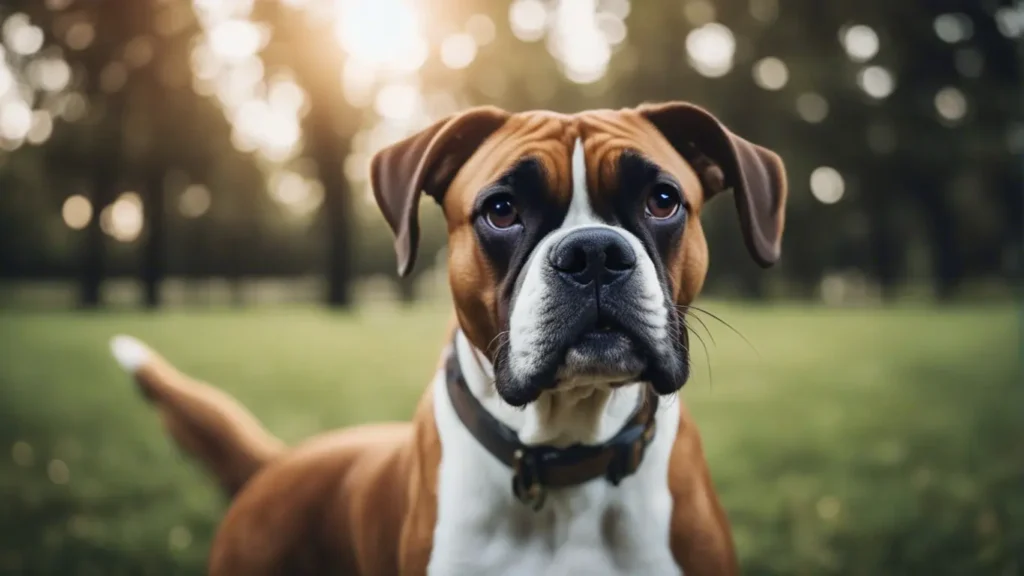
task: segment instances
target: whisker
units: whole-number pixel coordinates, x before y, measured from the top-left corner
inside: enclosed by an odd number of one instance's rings
[[[745,335],[743,335],[740,331],[724,320],[716,315],[702,308],[692,305],[678,305],[676,306],[687,310],[691,310],[705,314],[716,320],[726,327],[742,339],[755,353],[760,358],[762,358],[761,354]]]
[[[507,343],[507,338],[510,332],[506,330],[498,333],[491,341],[488,345],[487,348],[489,352],[496,353],[501,347]],[[492,351],[492,347],[494,346],[496,341],[504,338],[505,340],[498,343],[497,349]]]
[[[694,330],[690,330],[690,333],[696,337],[701,344],[703,348],[708,370],[709,376],[709,388],[713,388],[713,381],[712,368],[710,360],[710,356],[708,351],[708,347],[699,334]],[[688,328],[685,325],[684,329]]]
[[[714,338],[708,326],[699,316],[695,315],[690,315],[690,317],[694,319],[703,326],[706,333],[714,346],[717,346],[717,343]]]

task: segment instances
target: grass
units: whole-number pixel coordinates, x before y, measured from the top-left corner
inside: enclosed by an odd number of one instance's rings
[[[791,306],[767,308],[705,303],[706,307],[738,328],[757,350],[712,319],[709,367],[701,350],[696,350],[694,377],[683,392],[700,425],[715,482],[732,522],[746,574],[1017,574],[1024,570],[1024,389],[1020,385],[1019,315],[1012,307],[851,310]],[[175,312],[160,314],[4,313],[0,322],[0,574],[201,574],[208,544],[225,504],[205,474],[175,451],[153,415],[106,354],[106,340],[122,331],[144,338],[182,368],[235,394],[279,436],[293,442],[323,430],[367,421],[407,418],[434,366],[448,316],[446,308],[426,305],[405,309],[377,304],[349,316],[315,310]]]

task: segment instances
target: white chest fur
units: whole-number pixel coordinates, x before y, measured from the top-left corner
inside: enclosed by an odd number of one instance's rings
[[[549,492],[544,508],[535,512],[517,501],[511,493],[511,471],[486,451],[470,434],[452,408],[441,370],[434,381],[434,412],[443,448],[438,481],[438,516],[428,573],[434,576],[471,575],[521,575],[525,576],[583,574],[590,576],[619,574],[670,575],[680,574],[669,549],[669,521],[673,503],[666,480],[671,447],[678,429],[679,411],[672,401],[662,403],[657,415],[657,432],[638,471],[615,487],[601,478],[576,487]],[[463,362],[463,370],[471,389],[491,412],[517,430],[533,427],[538,417],[529,415],[530,408],[512,412],[501,409],[486,392],[486,371]],[[616,402],[608,402],[594,441],[601,441],[615,433],[632,411],[617,409]],[[459,349],[468,351],[468,343],[459,337]],[[631,408],[636,400],[621,399]]]

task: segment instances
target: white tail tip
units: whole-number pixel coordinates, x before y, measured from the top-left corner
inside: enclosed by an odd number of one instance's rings
[[[111,339],[110,344],[110,348],[113,356],[120,366],[127,372],[134,373],[146,363],[151,354],[148,348],[140,341],[130,336],[124,335],[118,335]]]

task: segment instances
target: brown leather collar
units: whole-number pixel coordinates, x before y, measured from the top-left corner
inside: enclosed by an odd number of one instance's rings
[[[602,477],[614,485],[635,472],[639,467],[647,447],[655,436],[655,415],[659,399],[649,386],[644,386],[639,403],[628,421],[614,437],[599,445],[576,444],[565,448],[545,446],[527,446],[519,441],[517,433],[490,414],[470,391],[460,369],[454,345],[446,364],[447,391],[453,406],[461,421],[481,445],[496,458],[513,470],[512,489],[515,496],[521,501],[535,509],[540,509],[544,502],[547,489],[574,486]]]

